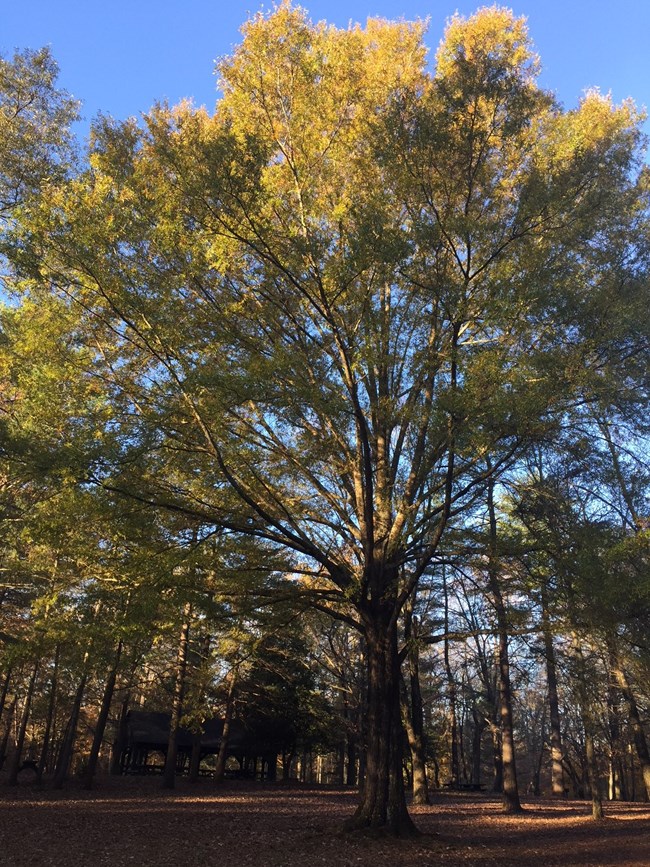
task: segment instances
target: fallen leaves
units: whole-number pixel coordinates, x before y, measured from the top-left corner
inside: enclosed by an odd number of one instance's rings
[[[609,804],[605,822],[592,823],[587,803],[574,801],[558,803],[540,800],[527,803],[527,813],[516,817],[501,815],[498,800],[490,796],[438,795],[431,807],[414,807],[412,812],[423,837],[406,842],[341,835],[340,826],[355,808],[355,793],[337,789],[296,787],[235,782],[219,788],[206,779],[194,785],[179,779],[176,791],[161,791],[159,780],[148,778],[101,779],[95,791],[85,792],[72,783],[64,793],[24,786],[0,791],[0,866],[55,865],[59,867],[98,867],[133,864],[142,867],[212,867],[314,867],[323,863],[335,867],[479,867],[517,865],[548,867],[646,867],[650,862],[650,806],[643,804]]]

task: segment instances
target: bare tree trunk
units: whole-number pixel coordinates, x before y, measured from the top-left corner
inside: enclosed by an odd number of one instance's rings
[[[24,742],[30,714],[32,700],[35,687],[35,683],[39,668],[39,662],[35,662],[29,681],[17,734],[16,747],[9,770],[9,774],[7,783],[12,786],[17,785]]]
[[[577,666],[577,683],[580,711],[585,737],[585,750],[587,779],[590,789],[592,805],[592,818],[599,821],[604,818],[600,785],[596,761],[594,741],[594,721],[587,686],[586,668],[584,656],[579,638],[574,632],[573,637],[573,648]]]
[[[53,784],[53,788],[58,789],[62,788],[66,779],[73,753],[82,701],[88,677],[88,673],[84,672],[79,683],[75,696],[72,707],[63,738],[54,776]],[[87,662],[88,654],[87,654],[83,664]]]
[[[2,769],[6,758],[6,754],[10,736],[14,714],[17,704],[17,698],[15,695],[9,706],[5,721],[5,729],[2,740],[0,743],[0,769]]]
[[[10,667],[6,673],[1,694],[0,695],[0,721],[4,710],[5,704],[12,673],[12,669]]]
[[[222,733],[219,750],[217,757],[214,776],[215,782],[221,783],[224,779],[226,762],[228,757],[229,737],[234,708],[234,698],[238,672],[237,668],[233,667],[230,672],[228,686]]]
[[[210,647],[210,635],[205,634],[202,639],[198,658],[193,661],[193,677],[195,685],[195,692],[198,705],[202,708],[205,702],[205,687],[203,677],[207,669]],[[198,730],[194,732],[192,742],[192,749],[189,766],[189,780],[194,783],[198,781],[200,774],[200,766],[202,755],[202,736],[203,726]]]
[[[618,654],[614,654],[613,659],[612,672],[626,704],[629,718],[632,729],[635,748],[641,766],[646,795],[646,799],[650,801],[650,753],[643,726],[634,694],[631,688],[627,674],[619,659]]]
[[[39,761],[37,773],[38,780],[40,781],[47,767],[49,770],[48,759],[48,752],[50,748],[50,744],[56,707],[56,698],[58,682],[58,671],[60,656],[60,645],[57,644],[54,657],[46,723],[41,754]]]
[[[405,612],[405,640],[407,644],[408,683],[402,678],[404,689],[403,718],[411,754],[412,770],[412,804],[425,805],[430,803],[426,767],[426,749],[424,731],[423,705],[419,673],[419,651],[417,630],[418,624],[413,614],[413,604],[412,599]]]
[[[555,651],[548,610],[547,587],[542,585],[541,595],[542,609],[542,630],[545,652],[545,662],[548,698],[550,729],[551,761],[551,793],[553,798],[561,798],[564,794],[564,778],[562,760],[562,741]]]
[[[177,736],[181,717],[185,686],[191,613],[191,603],[187,602],[183,610],[183,621],[180,632],[176,666],[173,701],[170,722],[168,745],[162,784],[163,788],[174,788],[175,782],[177,755]]]
[[[449,643],[449,605],[446,573],[443,566],[444,625],[444,638],[443,651],[444,663],[447,680],[447,690],[449,706],[450,728],[451,774],[450,784],[454,787],[459,784],[460,775],[456,699],[456,685],[450,662]]]
[[[488,483],[488,508],[490,527],[490,561],[488,565],[488,579],[497,621],[498,637],[498,687],[503,783],[503,806],[506,813],[522,813],[522,808],[519,795],[516,770],[514,732],[508,644],[508,622],[506,606],[501,590],[498,573],[497,544],[497,527],[494,503],[494,483],[491,479]]]
[[[377,829],[396,837],[416,836],[417,831],[408,813],[404,789],[402,755],[403,729],[401,719],[400,686],[400,660],[398,646],[397,625],[388,604],[384,609],[383,601],[368,604],[372,609],[364,612],[364,625],[368,671],[368,705],[366,743],[366,774],[357,811],[346,825],[349,830]]]
[[[121,775],[123,771],[122,764],[122,757],[126,746],[127,730],[127,717],[131,695],[131,691],[127,690],[122,698],[119,717],[116,730],[116,736],[112,746],[109,774],[114,775]]]
[[[614,684],[610,683],[608,687],[607,703],[608,717],[609,749],[610,747],[609,763],[608,800],[626,800],[625,788],[626,788],[623,764],[623,750],[621,740],[621,718],[620,695]],[[610,653],[610,670],[613,662]]]
[[[479,789],[481,785],[481,767],[482,737],[486,724],[485,719],[478,709],[474,706],[472,710],[473,723],[472,754],[472,776],[471,781],[474,787]]]
[[[95,730],[87,767],[84,776],[84,788],[91,789],[101,747],[113,697],[117,675],[122,653],[123,644],[121,639],[117,646],[113,663],[106,682]]]

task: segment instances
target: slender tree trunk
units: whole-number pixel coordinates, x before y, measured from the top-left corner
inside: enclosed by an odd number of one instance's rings
[[[458,786],[460,778],[460,771],[458,737],[456,699],[456,683],[450,662],[449,621],[449,605],[446,573],[443,566],[444,625],[443,657],[447,681],[447,691],[449,706],[450,730],[451,772],[450,783],[452,787]]]
[[[414,836],[417,831],[407,811],[403,779],[402,750],[403,730],[401,720],[400,689],[400,662],[397,638],[397,626],[388,613],[366,612],[364,619],[368,673],[368,694],[366,774],[357,811],[347,824],[348,830],[365,829],[383,832],[396,837]]]
[[[199,659],[194,661],[193,670],[193,676],[195,684],[195,692],[200,706],[203,706],[205,699],[205,690],[203,676],[207,668],[210,649],[210,636],[207,634],[203,636],[201,644]],[[200,766],[202,755],[202,739],[203,725],[199,730],[194,733],[192,741],[192,749],[189,766],[189,780],[194,783],[198,781],[200,774]]]
[[[488,508],[490,527],[490,561],[488,565],[488,579],[497,621],[498,637],[498,699],[501,739],[501,750],[503,781],[503,806],[506,813],[518,813],[522,811],[518,788],[515,757],[514,731],[508,645],[508,622],[506,606],[502,593],[498,573],[497,540],[497,527],[494,503],[494,483],[492,479],[488,483]]]
[[[473,706],[472,711],[473,722],[474,724],[473,730],[472,749],[472,777],[471,782],[475,788],[479,789],[481,785],[482,745],[482,738],[484,729],[486,724],[483,716],[477,708]]]
[[[412,803],[421,805],[430,803],[428,789],[424,751],[424,746],[422,738],[417,732],[414,724],[413,709],[408,700],[407,687],[405,683],[403,689],[404,693],[402,705],[402,716],[410,751],[412,772],[411,776],[412,794]]]
[[[0,695],[0,721],[4,710],[5,704],[12,673],[12,669],[10,667],[6,673],[1,694]]]
[[[81,706],[89,673],[84,672],[79,683],[61,745],[53,782],[53,788],[62,789],[67,776],[74,749]],[[83,664],[87,663],[88,654],[87,654]]]
[[[650,752],[634,694],[631,688],[627,674],[619,659],[618,654],[614,654],[613,659],[612,672],[626,704],[634,741],[636,752],[641,766],[646,795],[646,799],[650,801]]]
[[[176,666],[173,701],[170,722],[168,745],[162,784],[163,788],[174,788],[175,782],[177,755],[177,736],[180,723],[185,687],[191,614],[191,604],[186,602],[183,612],[183,621],[180,632]]]
[[[14,714],[17,704],[17,698],[15,695],[9,706],[5,721],[5,728],[2,740],[0,743],[0,770],[4,766],[12,725]]]
[[[430,804],[426,766],[426,748],[424,730],[423,703],[420,683],[419,668],[418,622],[413,613],[412,599],[405,612],[405,638],[407,646],[408,683],[403,677],[404,710],[403,717],[411,754],[412,770],[412,803],[418,805]]]
[[[620,696],[613,683],[609,683],[607,701],[608,715],[608,723],[610,747],[609,765],[608,800],[626,800],[625,793],[625,778],[622,760],[623,754],[621,739],[621,719]],[[610,653],[610,670],[613,661]]]
[[[113,697],[117,675],[121,658],[123,644],[120,639],[117,646],[114,659],[106,682],[95,730],[87,767],[84,776],[84,788],[91,789],[102,743]]]
[[[564,778],[562,760],[562,741],[555,651],[548,609],[547,588],[543,584],[541,593],[542,609],[542,630],[545,652],[545,662],[548,696],[550,731],[551,761],[551,794],[555,799],[564,796]]]
[[[193,733],[192,742],[192,748],[189,765],[189,781],[195,784],[198,780],[200,775],[201,753],[201,742],[202,736],[200,731],[198,731]]]
[[[17,735],[16,749],[11,762],[7,784],[12,786],[17,785],[21,761],[24,742],[30,714],[32,700],[37,676],[39,668],[39,662],[36,662],[31,674],[25,698]]]
[[[214,776],[215,782],[221,783],[224,779],[226,762],[228,757],[230,729],[234,710],[234,700],[238,671],[235,666],[230,670],[222,733],[219,750],[217,757]]]
[[[592,808],[592,818],[596,820],[602,820],[604,816],[602,802],[602,798],[596,760],[594,740],[594,731],[595,727],[587,685],[586,665],[579,637],[574,632],[573,637],[573,648],[577,666],[577,685],[581,716],[585,737],[585,751],[587,778],[591,794]]]
[[[47,767],[49,770],[48,757],[56,707],[56,699],[58,683],[58,672],[60,656],[60,645],[57,644],[55,651],[49,697],[46,723],[41,754],[38,767],[37,776],[40,782]]]
[[[112,746],[109,774],[114,775],[121,775],[123,771],[122,764],[122,758],[126,747],[127,735],[127,717],[131,695],[131,691],[127,688],[120,705],[120,711],[116,731],[116,736]]]

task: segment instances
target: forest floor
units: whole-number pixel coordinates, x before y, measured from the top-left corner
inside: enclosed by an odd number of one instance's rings
[[[503,816],[496,796],[444,793],[434,795],[432,806],[411,808],[422,836],[414,841],[395,841],[340,834],[340,825],[354,810],[356,794],[336,788],[231,782],[218,789],[206,778],[193,785],[181,779],[174,791],[161,790],[159,778],[100,778],[94,791],[84,791],[73,781],[61,793],[23,783],[12,790],[0,781],[0,867],[51,865],[58,867],[172,867],[319,867],[459,867],[491,865],[529,867],[610,867],[650,867],[650,804],[606,803],[606,819],[596,824],[590,818],[590,805],[581,801],[550,802],[539,798],[525,801],[526,813],[516,817]]]

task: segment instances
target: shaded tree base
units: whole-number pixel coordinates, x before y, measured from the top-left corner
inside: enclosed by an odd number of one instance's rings
[[[374,822],[363,815],[355,814],[343,823],[341,834],[372,839],[383,839],[416,840],[422,838],[422,833],[408,816],[401,819],[399,823],[386,822],[381,824]]]

